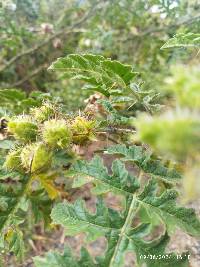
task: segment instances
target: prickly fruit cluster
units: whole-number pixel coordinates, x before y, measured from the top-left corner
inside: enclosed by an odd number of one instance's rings
[[[79,116],[75,118],[75,119],[73,122],[71,127],[73,135],[73,143],[81,145],[86,143],[87,141],[96,139],[95,138],[95,132],[96,122],[92,120],[89,120],[84,117]]]
[[[21,149],[16,149],[18,150],[11,150],[8,155],[7,154],[6,160],[3,167],[8,170],[11,171],[22,171],[21,160],[20,156],[21,154]]]
[[[90,120],[83,116],[80,116],[73,118],[68,117],[68,120],[62,113],[58,112],[52,104],[48,103],[44,103],[41,107],[31,109],[30,115],[22,116],[18,116],[10,119],[7,126],[8,134],[15,137],[17,146],[18,148],[20,144],[20,149],[12,150],[7,156],[4,166],[4,168],[21,172],[28,172],[40,174],[54,168],[54,161],[56,154],[60,150],[65,150],[65,153],[71,153],[72,144],[84,145],[89,141],[94,139],[94,134],[96,127],[96,121]]]
[[[40,107],[38,107],[31,109],[31,113],[34,118],[37,122],[43,122],[52,118],[55,116],[55,107],[50,103],[46,103]]]
[[[21,161],[23,166],[26,170],[26,171],[30,171],[31,173],[42,172],[48,169],[48,168],[51,164],[52,157],[52,153],[47,149],[45,145],[41,143],[35,143],[28,145],[23,148],[20,157],[21,157]]]
[[[65,148],[69,147],[70,143],[72,139],[72,135],[71,131],[69,127],[66,123],[65,120],[57,120],[53,119],[45,122],[42,131],[42,135],[44,142],[53,148]]]
[[[36,139],[38,128],[37,124],[34,122],[30,116],[19,116],[9,121],[7,126],[8,130],[9,133],[13,134],[16,139],[24,142],[28,142],[33,141]]]

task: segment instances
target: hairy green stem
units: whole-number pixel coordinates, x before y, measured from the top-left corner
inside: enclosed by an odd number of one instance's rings
[[[116,261],[118,257],[118,253],[120,253],[121,252],[120,247],[124,237],[127,229],[131,226],[133,217],[134,217],[136,208],[137,206],[137,202],[135,198],[135,196],[133,196],[132,199],[129,209],[127,217],[123,226],[120,232],[118,240],[112,257],[110,262],[109,267],[117,267],[118,265],[118,263]]]

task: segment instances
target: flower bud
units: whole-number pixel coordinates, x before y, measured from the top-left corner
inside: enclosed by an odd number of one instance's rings
[[[65,148],[69,147],[70,143],[72,139],[72,135],[71,130],[68,126],[64,120],[57,120],[53,119],[45,122],[43,127],[42,134],[44,142],[48,144],[50,147],[55,148]]]
[[[73,135],[73,142],[80,145],[84,144],[90,140],[94,140],[95,138],[95,132],[96,122],[93,120],[89,120],[83,117],[77,116],[72,124],[72,127],[71,127]]]
[[[34,172],[35,173],[40,173],[45,171],[50,167],[52,158],[52,152],[49,151],[44,144],[40,143],[33,143],[33,144],[25,146],[22,150],[21,155],[21,161],[24,168],[28,171]]]
[[[37,127],[36,123],[33,122],[30,117],[26,116],[19,116],[9,121],[7,125],[8,131],[9,133],[13,134],[15,138],[21,141],[28,142],[28,141],[32,141],[36,139],[38,127]]]

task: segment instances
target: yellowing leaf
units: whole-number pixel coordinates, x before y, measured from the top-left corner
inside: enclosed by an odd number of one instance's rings
[[[41,174],[36,178],[39,180],[41,184],[47,192],[49,196],[50,199],[54,199],[58,197],[59,193],[59,191],[54,184],[54,182],[52,181],[54,181],[56,177],[56,173],[52,173],[48,174]]]

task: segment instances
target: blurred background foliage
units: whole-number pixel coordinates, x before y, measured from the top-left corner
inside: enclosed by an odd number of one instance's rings
[[[57,99],[66,104],[68,110],[76,110],[84,105],[84,100],[90,93],[79,89],[75,81],[58,80],[56,76],[46,70],[53,60],[71,53],[91,53],[98,54],[127,63],[132,64],[135,70],[141,72],[141,77],[145,82],[143,89],[159,90],[164,77],[169,74],[170,65],[178,61],[192,64],[196,59],[197,50],[192,50],[190,54],[184,48],[167,50],[160,50],[161,46],[176,33],[185,33],[189,32],[198,33],[200,29],[200,2],[196,0],[114,0],[33,0],[2,0],[0,6],[0,88],[20,88],[28,94],[35,90],[49,93]]]

